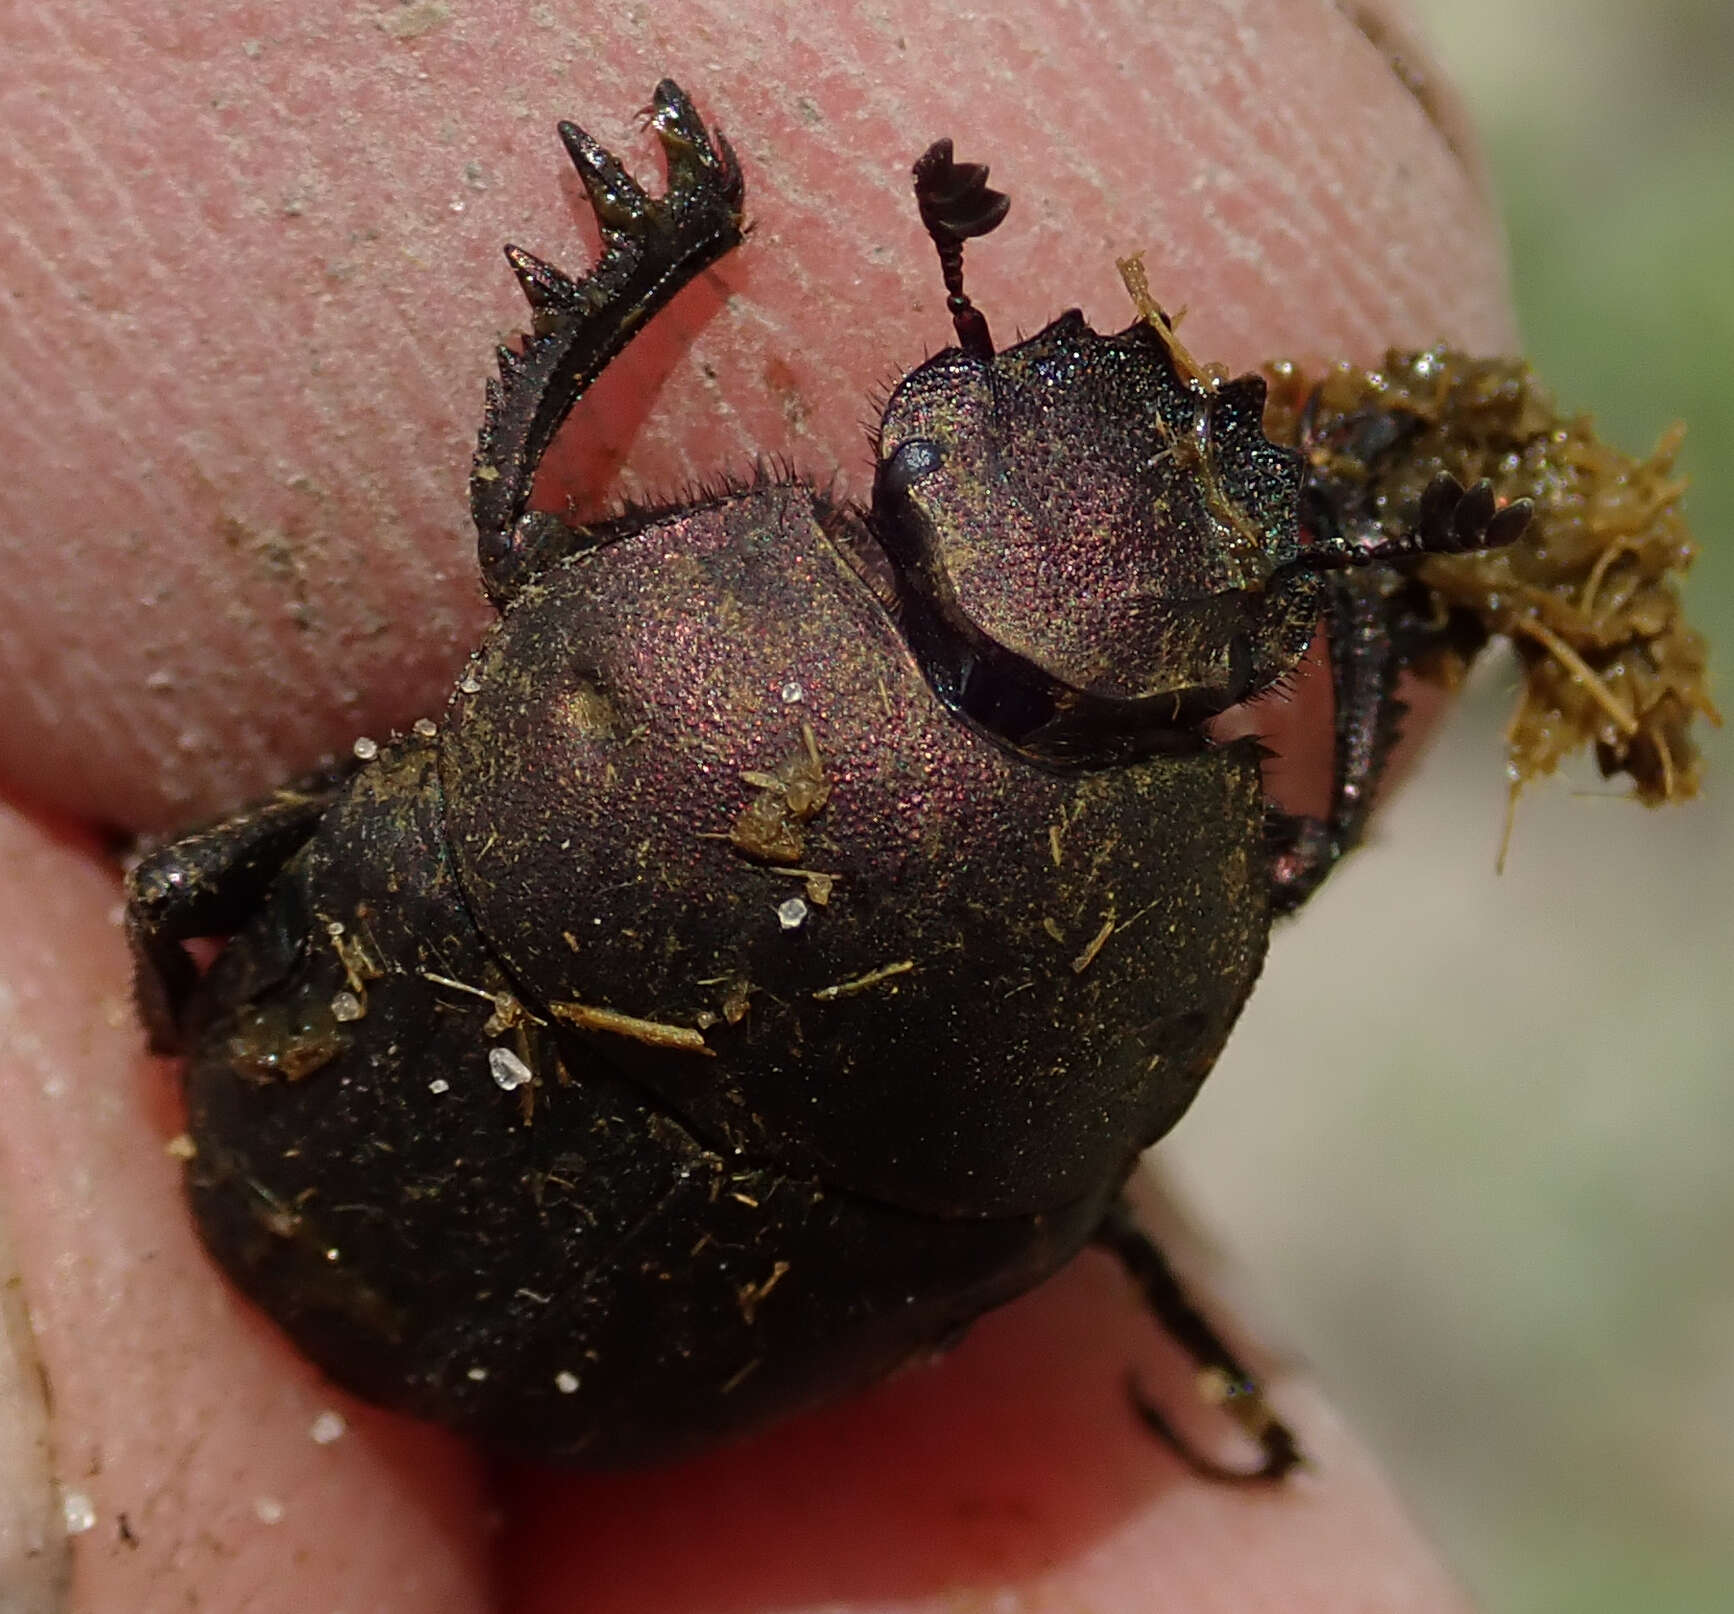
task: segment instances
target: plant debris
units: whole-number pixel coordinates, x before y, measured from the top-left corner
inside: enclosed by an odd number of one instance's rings
[[[1271,438],[1298,446],[1322,475],[1365,488],[1363,541],[1398,536],[1412,520],[1424,488],[1442,470],[1469,484],[1488,477],[1501,503],[1531,498],[1535,511],[1525,536],[1508,547],[1460,556],[1429,556],[1416,568],[1442,623],[1454,617],[1465,631],[1440,638],[1461,645],[1419,663],[1417,670],[1450,687],[1460,680],[1482,640],[1497,633],[1511,641],[1523,674],[1519,703],[1506,731],[1511,805],[1531,779],[1550,774],[1573,752],[1592,745],[1602,776],[1627,775],[1645,805],[1690,799],[1701,784],[1695,720],[1721,721],[1708,689],[1706,641],[1685,619],[1678,585],[1696,550],[1679,504],[1686,485],[1673,466],[1684,428],[1671,427],[1648,458],[1636,460],[1602,442],[1585,416],[1566,417],[1521,359],[1472,360],[1444,348],[1415,353],[1391,351],[1379,371],[1337,365],[1315,380],[1288,363],[1271,366],[1266,428]]]

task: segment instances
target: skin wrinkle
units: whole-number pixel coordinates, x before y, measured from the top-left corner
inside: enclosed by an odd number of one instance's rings
[[[91,218],[115,219],[122,240],[112,262],[127,262],[140,283],[160,290],[163,278],[154,243],[150,242],[131,203],[132,194],[104,184],[101,204],[80,206],[74,196],[44,167],[23,165],[21,172],[39,177],[54,212],[51,240],[74,241]],[[149,458],[127,425],[129,400],[114,400],[107,389],[80,389],[71,371],[65,373],[66,407],[81,419],[73,438],[112,444],[114,453],[129,463],[147,465]],[[136,519],[156,519],[160,530],[187,531],[182,510],[176,507],[173,490],[163,478],[141,476]],[[38,113],[52,123],[55,144],[85,155],[79,172],[95,183],[107,178],[74,125],[49,102],[39,98]],[[103,726],[106,747],[146,764],[151,754],[118,716]],[[108,305],[118,302],[112,278],[99,286]],[[59,378],[59,366],[40,366],[49,377]],[[52,254],[38,252],[53,276]],[[76,641],[76,625],[68,622],[66,636]],[[88,267],[85,274],[102,276],[103,266]],[[174,187],[151,189],[172,198]],[[134,250],[125,251],[129,230]],[[142,376],[135,390],[146,392]],[[98,722],[108,714],[97,707]]]
[[[1321,204],[1340,201],[1329,183],[1296,187],[1293,175],[1333,175],[1342,171],[1331,159],[1325,136],[1310,120],[1294,117],[1294,107],[1263,102],[1247,88],[1240,87],[1239,104],[1245,107],[1245,125],[1235,125],[1236,148],[1229,165],[1240,178],[1235,198],[1256,222],[1267,214],[1277,221],[1283,237],[1281,246],[1299,254],[1322,219],[1333,232],[1344,227],[1342,217],[1329,218]],[[1390,320],[1391,288],[1376,266],[1353,260],[1328,283],[1331,317],[1346,323],[1369,319],[1382,324]],[[1271,242],[1261,241],[1253,261],[1262,264],[1274,256]]]
[[[136,274],[154,291],[160,291],[163,274],[154,252],[139,250],[150,246],[133,194],[125,194],[94,160],[88,142],[46,94],[33,98],[36,116],[53,124],[53,144],[84,159],[69,172],[72,180],[100,194],[82,205],[60,176],[44,171],[39,177],[58,214],[53,239],[75,240],[74,231],[91,217],[103,218],[117,256],[113,263],[137,262]],[[111,311],[122,306],[121,283],[106,263],[84,264],[81,279],[104,295],[92,299],[98,308]]]
[[[1235,75],[1236,104],[1246,108],[1244,121],[1229,124],[1235,147],[1229,165],[1240,179],[1235,200],[1255,202],[1249,213],[1262,227],[1266,218],[1281,221],[1297,250],[1322,218],[1333,233],[1351,227],[1356,202],[1339,182],[1302,188],[1294,185],[1294,170],[1325,177],[1357,172],[1375,177],[1358,190],[1374,188],[1387,165],[1378,156],[1369,161],[1352,160],[1359,154],[1343,150],[1342,138],[1328,122],[1304,115],[1302,105],[1259,97]],[[1331,318],[1385,331],[1413,322],[1408,310],[1416,300],[1410,288],[1393,279],[1389,252],[1372,259],[1352,258],[1329,284]],[[1270,262],[1270,250],[1262,241],[1246,253],[1237,240],[1229,255],[1257,265]],[[1304,63],[1297,77],[1307,77]]]
[[[238,466],[257,459],[271,465],[284,459],[285,449],[280,441],[271,441],[273,417],[254,408],[245,413],[245,430],[250,434],[263,433],[267,439],[258,452],[247,449],[239,438],[231,449],[218,437],[207,433],[199,457],[202,480],[211,485],[229,474],[222,468],[225,459]],[[281,774],[288,766],[272,747],[247,744],[257,731],[244,730],[238,746],[230,746],[230,758],[243,766],[253,765]],[[249,610],[245,601],[231,600],[226,609],[232,629],[244,639],[253,639],[266,629],[255,610]],[[289,668],[267,667],[265,699],[292,700],[297,688]],[[215,754],[223,745],[219,736],[202,734],[197,729],[183,728],[174,738],[182,751],[192,748]],[[370,441],[390,440],[394,428],[401,434],[401,409],[388,416],[383,410],[375,410],[368,421]],[[163,512],[164,525],[171,530],[199,530],[197,514],[183,502],[180,508]],[[184,206],[178,214],[166,205],[161,217],[172,241],[189,234]],[[163,256],[158,242],[149,241],[139,255],[154,268]],[[150,187],[166,203],[182,199],[177,187],[172,184]],[[336,472],[349,476],[352,486],[361,480],[353,460],[345,465],[337,454]],[[252,320],[259,347],[272,345],[262,318]],[[414,442],[400,435],[392,447],[407,459]],[[335,412],[318,409],[323,400],[315,390],[310,397],[317,416],[326,417]],[[328,441],[348,434],[335,432],[328,434]],[[389,553],[390,543],[381,543],[380,550]]]
[[[1377,152],[1367,161],[1357,161],[1361,153],[1346,148],[1347,127],[1340,128],[1331,121],[1304,117],[1287,120],[1294,125],[1287,139],[1306,139],[1311,166],[1324,173],[1365,173],[1372,176],[1375,210],[1384,211],[1384,199],[1379,193],[1379,185],[1392,185],[1392,200],[1401,202],[1401,188],[1411,183]],[[1390,275],[1399,264],[1387,250],[1380,264],[1358,277],[1353,300],[1370,316],[1394,309],[1402,314],[1399,324],[1414,324],[1408,310],[1436,299],[1436,288],[1429,288],[1435,296],[1418,295],[1412,277]],[[1327,192],[1333,202],[1346,199],[1340,178]],[[1384,316],[1369,320],[1389,331],[1394,321]],[[1417,343],[1432,342],[1435,333],[1415,337]],[[1436,320],[1440,311],[1429,307],[1429,312]]]
[[[305,457],[279,438],[262,458],[287,480],[294,475],[308,476],[315,486],[365,486],[366,471],[351,446],[365,441],[374,457],[384,450],[392,461],[414,465],[414,426],[400,401],[389,406],[383,397],[364,398],[360,431],[350,429],[322,386],[309,386],[307,400],[325,443],[335,446],[318,456],[317,474],[287,470]],[[340,173],[335,175],[308,150],[308,119],[296,116],[294,100],[315,101],[325,90],[297,97],[294,83],[284,95],[268,98],[267,122],[282,143],[292,142],[292,167],[300,177],[294,189],[305,210],[294,225],[315,237],[353,235],[356,227],[341,203],[347,193]],[[402,395],[409,398],[429,395],[437,387],[423,351],[411,338],[400,301],[387,302],[384,323],[400,336],[414,368]],[[341,344],[321,337],[321,324],[335,297],[327,286],[311,291],[304,308],[304,325],[294,333],[317,374],[321,353]],[[315,540],[305,545],[298,571],[315,564],[330,572],[353,557]],[[236,190],[244,189],[247,153],[243,150],[224,176]],[[389,532],[375,531],[374,539],[384,560],[400,542]],[[241,463],[248,456],[244,442],[237,442],[232,455]],[[261,419],[255,414],[248,422],[248,431],[258,431]],[[284,772],[286,766],[273,756],[268,759]],[[421,477],[427,495],[436,493]],[[332,579],[341,586],[341,573]]]
[[[1489,191],[1489,177],[1464,104],[1446,80],[1427,45],[1422,28],[1401,0],[1332,0],[1338,10],[1384,60],[1389,70],[1413,100],[1475,185],[1485,194]]]

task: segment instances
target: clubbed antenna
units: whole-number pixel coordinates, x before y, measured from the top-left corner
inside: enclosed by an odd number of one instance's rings
[[[916,200],[922,223],[937,249],[948,295],[947,302],[963,352],[981,360],[992,359],[995,351],[987,321],[963,291],[962,258],[964,240],[991,232],[1005,219],[1010,198],[987,187],[988,166],[955,162],[950,138],[934,142],[913,167]]]
[[[1364,545],[1335,541],[1314,543],[1302,549],[1282,570],[1337,571],[1374,565],[1388,565],[1428,555],[1460,555],[1505,547],[1524,534],[1533,513],[1533,501],[1524,497],[1500,505],[1490,480],[1483,478],[1466,489],[1450,472],[1440,471],[1423,491],[1412,530],[1397,538]]]

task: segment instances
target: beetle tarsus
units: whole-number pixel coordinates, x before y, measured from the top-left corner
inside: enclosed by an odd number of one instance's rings
[[[1117,1198],[1104,1215],[1091,1240],[1118,1261],[1159,1326],[1191,1356],[1209,1395],[1258,1445],[1262,1458],[1249,1467],[1224,1464],[1198,1450],[1142,1391],[1134,1373],[1128,1380],[1129,1397],[1139,1421],[1196,1473],[1211,1480],[1228,1483],[1265,1483],[1280,1480],[1306,1461],[1293,1434],[1269,1409],[1260,1385],[1190,1299],[1162,1251],[1137,1224],[1125,1200]]]
[[[1163,1412],[1144,1395],[1135,1374],[1127,1376],[1128,1396],[1141,1423],[1197,1475],[1212,1482],[1230,1484],[1267,1484],[1280,1481],[1307,1462],[1289,1428],[1269,1412],[1257,1382],[1244,1381],[1228,1388],[1223,1405],[1257,1442],[1262,1459],[1246,1468],[1224,1464],[1203,1454],[1177,1431]]]
[[[658,85],[648,116],[665,152],[669,185],[661,198],[650,198],[612,155],[577,125],[562,122],[558,130],[597,217],[604,251],[587,275],[575,279],[517,246],[505,252],[535,317],[522,350],[500,349],[498,379],[490,381],[471,474],[470,497],[484,587],[496,605],[503,605],[525,582],[588,541],[580,532],[569,543],[546,518],[524,513],[539,461],[572,407],[641,326],[686,285],[742,240],[742,174],[725,139],[710,134],[686,94],[669,79]]]

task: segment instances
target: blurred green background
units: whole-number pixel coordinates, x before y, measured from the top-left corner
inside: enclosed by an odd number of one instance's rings
[[[1447,733],[1381,824],[1379,847],[1351,864],[1279,944],[1241,1033],[1165,1157],[1242,1269],[1236,1287],[1271,1334],[1305,1356],[1389,1462],[1412,1505],[1490,1614],[1728,1614],[1734,1600],[1734,742],[1710,737],[1706,800],[1654,813],[1616,801],[1591,769],[1535,787],[1521,808],[1506,875],[1494,876],[1504,794],[1499,731],[1515,687],[1508,667],[1485,667]],[[1716,0],[1413,0],[1476,118],[1505,208],[1527,353],[1564,403],[1590,411],[1613,442],[1642,452],[1672,419],[1688,420],[1689,509],[1703,552],[1688,594],[1726,669],[1734,639],[1734,3]]]

